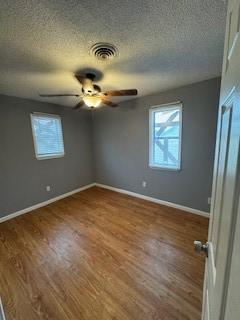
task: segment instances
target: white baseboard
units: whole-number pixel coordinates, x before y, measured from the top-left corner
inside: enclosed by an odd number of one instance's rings
[[[184,206],[170,202],[147,196],[126,190],[106,185],[98,183],[93,183],[86,185],[79,188],[58,196],[32,206],[13,213],[0,218],[0,223],[9,220],[18,216],[32,211],[39,208],[47,205],[54,202],[67,197],[71,195],[95,186],[101,187],[107,189],[117,192],[129,195],[135,197],[139,198],[156,203],[167,206],[182,210],[188,212],[192,213],[206,217],[209,217],[209,213],[196,209]]]
[[[0,223],[11,219],[23,214],[27,213],[31,211],[47,205],[51,203],[67,197],[71,195],[87,189],[92,187],[96,185],[95,183],[91,183],[91,184],[86,185],[79,188],[66,193],[50,199],[43,202],[39,203],[27,208],[21,210],[5,216],[1,218],[0,219]]]
[[[133,192],[127,190],[121,189],[106,185],[98,183],[95,183],[96,186],[100,187],[128,195],[146,200],[163,205],[171,207],[182,210],[188,212],[203,216],[209,218],[209,213],[196,209],[184,206],[170,202],[147,196]]]

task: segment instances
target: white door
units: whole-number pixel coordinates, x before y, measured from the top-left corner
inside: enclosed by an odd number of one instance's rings
[[[239,195],[240,185],[239,181],[240,175],[240,96],[240,0],[229,0],[228,6],[226,30],[223,66],[219,110],[217,136],[215,156],[212,199],[208,240],[208,257],[206,261],[202,320],[240,320],[240,314],[240,218]]]

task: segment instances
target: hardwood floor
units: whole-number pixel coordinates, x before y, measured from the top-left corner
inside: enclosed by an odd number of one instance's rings
[[[193,252],[193,240],[198,239],[205,241],[207,236],[208,219],[174,209],[96,187],[89,189],[19,217],[0,224],[0,294],[2,298],[7,320],[39,320],[44,319],[63,320],[67,319],[76,320],[106,320],[110,319],[121,320],[181,320],[200,320],[204,262],[204,257]]]

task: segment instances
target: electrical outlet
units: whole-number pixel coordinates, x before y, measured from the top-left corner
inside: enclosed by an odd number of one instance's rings
[[[46,186],[46,191],[49,192],[50,192],[51,188],[50,186]]]
[[[207,201],[210,206],[211,204],[211,197],[208,197]]]
[[[147,184],[146,181],[142,181],[142,187],[145,188]]]

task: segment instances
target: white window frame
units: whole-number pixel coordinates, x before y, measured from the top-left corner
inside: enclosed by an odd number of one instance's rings
[[[59,115],[53,114],[44,113],[38,112],[34,112],[30,114],[31,122],[32,133],[34,145],[35,155],[37,160],[44,160],[48,159],[61,158],[65,156],[65,151],[64,140],[62,124],[61,118]],[[33,120],[34,116],[40,116],[51,117],[55,119],[58,119],[60,122],[61,129],[63,142],[63,153],[44,155],[39,155],[37,151],[37,143],[34,128],[33,124]]]
[[[168,103],[155,106],[152,106],[149,110],[149,167],[153,169],[172,171],[180,171],[181,169],[181,160],[182,140],[182,118],[183,106],[181,101],[177,101],[177,102]],[[162,111],[174,109],[178,106],[180,111],[179,116],[179,159],[178,166],[174,168],[175,167],[169,167],[160,165],[156,165],[153,161],[153,146],[154,122],[154,112],[157,111]]]

